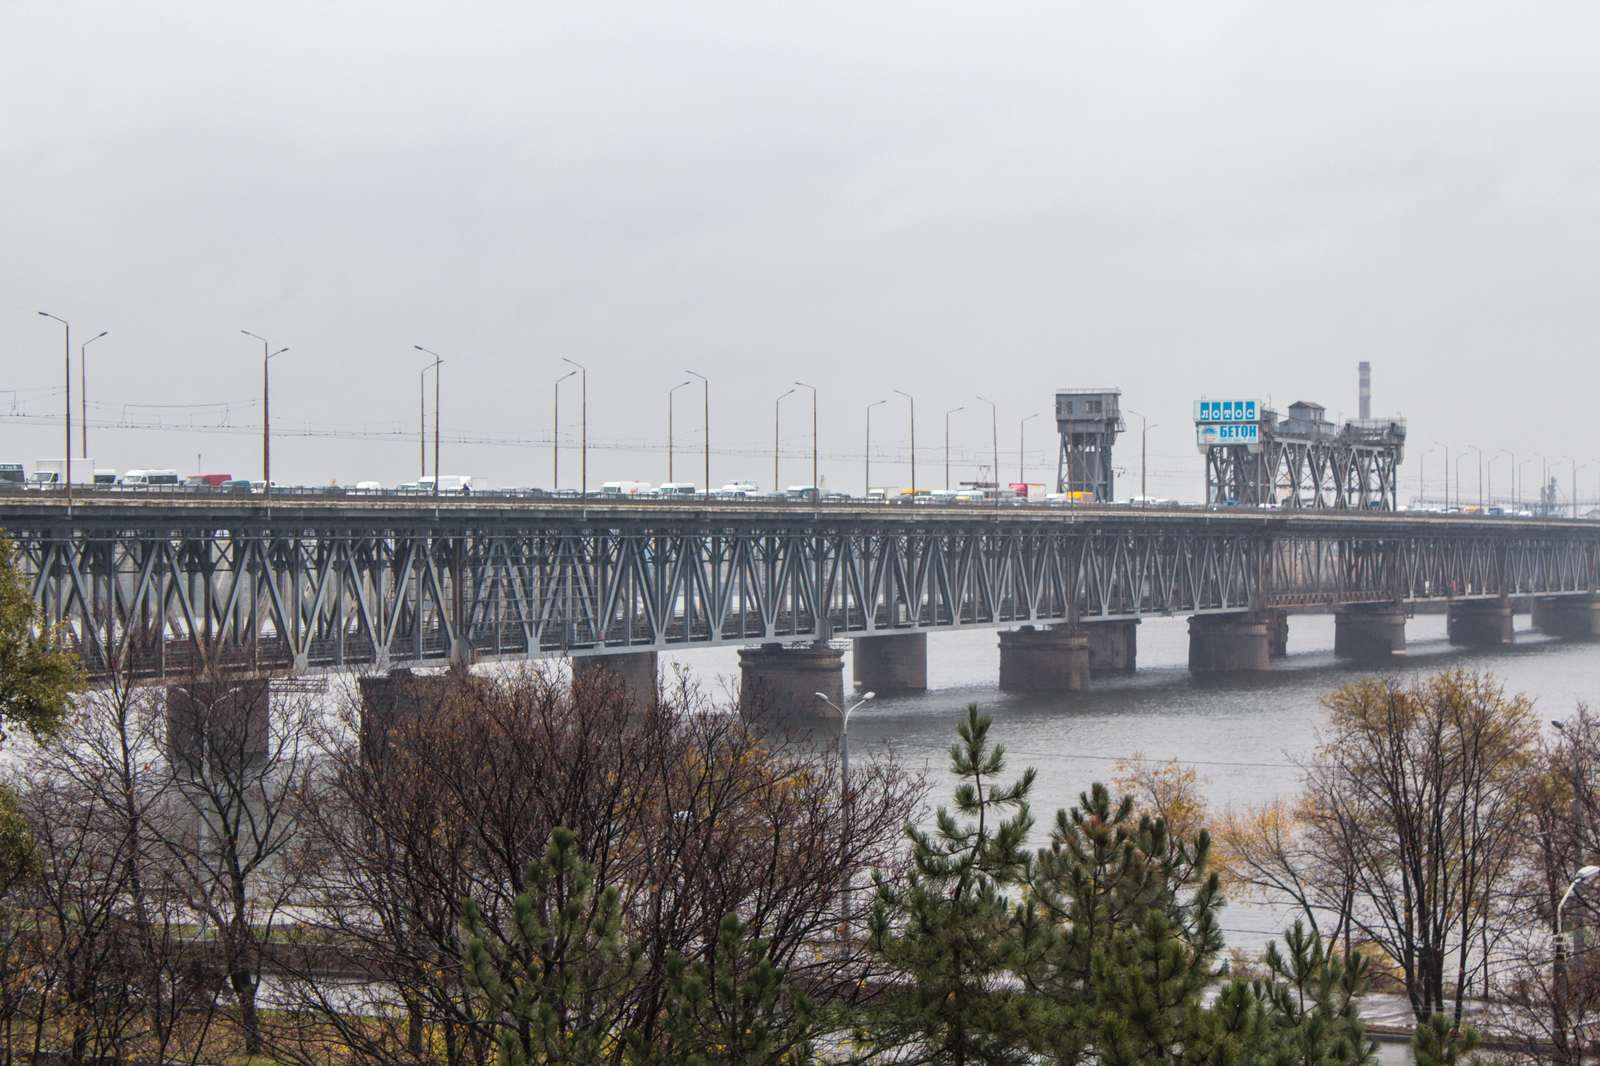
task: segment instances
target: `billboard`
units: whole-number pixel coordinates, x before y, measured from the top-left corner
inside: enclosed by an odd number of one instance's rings
[[[1195,422],[1200,423],[1254,423],[1259,421],[1261,408],[1260,402],[1256,400],[1199,400],[1195,406]]]
[[[1198,449],[1203,452],[1213,447],[1244,446],[1254,451],[1260,447],[1261,441],[1260,425],[1255,423],[1220,424],[1214,423],[1203,423],[1196,426]]]

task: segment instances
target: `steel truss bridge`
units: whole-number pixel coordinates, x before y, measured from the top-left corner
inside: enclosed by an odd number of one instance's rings
[[[180,676],[208,666],[288,673],[869,636],[903,632],[1292,609],[1331,610],[1343,605],[1593,594],[1600,579],[1600,522],[1361,512],[835,504],[556,501],[296,499],[266,507],[259,498],[186,500],[92,497],[69,510],[58,499],[0,497],[0,524],[14,540],[34,598],[79,646],[93,676],[103,677],[114,667],[145,677]]]

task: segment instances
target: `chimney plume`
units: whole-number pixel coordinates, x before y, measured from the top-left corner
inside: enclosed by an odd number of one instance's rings
[[[1358,366],[1359,376],[1359,419],[1366,420],[1371,418],[1371,364],[1367,361],[1361,361]]]

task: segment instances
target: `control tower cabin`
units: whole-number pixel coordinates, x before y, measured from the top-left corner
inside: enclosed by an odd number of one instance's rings
[[[1071,498],[1107,502],[1114,501],[1113,444],[1125,427],[1120,411],[1120,388],[1090,388],[1086,389],[1064,389],[1056,391],[1056,417],[1060,439],[1058,463],[1057,492],[1077,494]]]

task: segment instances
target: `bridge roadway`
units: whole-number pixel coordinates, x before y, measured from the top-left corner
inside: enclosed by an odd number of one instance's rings
[[[121,668],[143,677],[183,677],[206,665],[291,673],[563,655],[627,657],[653,666],[656,652],[677,648],[754,644],[747,667],[784,646],[825,648],[827,640],[857,638],[857,683],[915,688],[927,632],[980,627],[1001,628],[1004,687],[1078,687],[1085,663],[1132,668],[1136,622],[1145,616],[1191,615],[1191,664],[1197,669],[1258,668],[1281,642],[1286,612],[1338,612],[1341,651],[1382,656],[1404,648],[1404,616],[1422,604],[1445,604],[1453,638],[1469,644],[1509,641],[1511,603],[1532,597],[1547,629],[1573,636],[1594,635],[1600,564],[1600,521],[1381,512],[827,502],[295,495],[282,497],[85,492],[70,509],[56,494],[0,494],[0,525],[15,539],[35,600],[78,641],[93,676]]]

